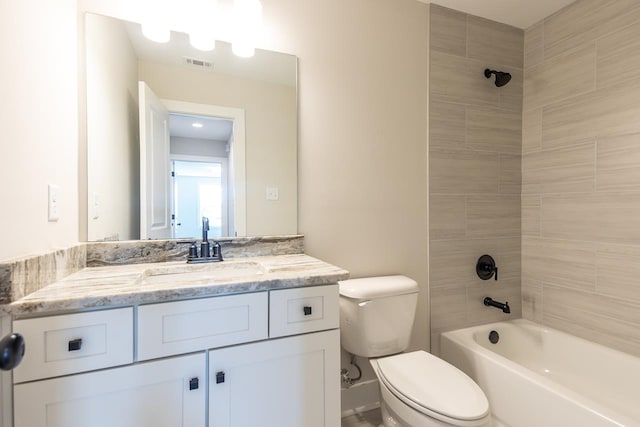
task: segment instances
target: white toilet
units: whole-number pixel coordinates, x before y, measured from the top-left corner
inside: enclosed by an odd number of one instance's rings
[[[381,277],[354,279],[339,282],[341,342],[343,348],[350,353],[369,358],[380,384],[382,417],[385,427],[448,427],[453,426],[476,427],[491,427],[491,420],[488,401],[479,386],[464,373],[448,363],[424,351],[402,353],[408,346],[417,302],[418,286],[416,282],[404,276],[387,276]]]

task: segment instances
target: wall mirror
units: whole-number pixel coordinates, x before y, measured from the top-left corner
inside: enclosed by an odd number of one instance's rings
[[[156,43],[143,37],[139,24],[89,13],[85,16],[87,103],[87,235],[89,241],[165,238],[197,238],[200,234],[201,217],[206,216],[210,219],[210,237],[297,234],[297,57],[258,49],[252,58],[242,58],[232,55],[230,44],[218,41],[214,50],[206,52],[191,48],[187,34],[172,32],[169,43]]]

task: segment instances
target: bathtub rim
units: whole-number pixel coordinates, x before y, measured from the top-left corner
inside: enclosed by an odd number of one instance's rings
[[[560,330],[525,319],[520,318],[469,327],[441,333],[440,340],[441,357],[449,363],[453,363],[445,358],[442,352],[444,346],[442,342],[446,339],[468,352],[475,353],[482,359],[499,364],[501,368],[521,377],[525,377],[536,385],[549,392],[569,399],[582,408],[621,427],[634,427],[640,425],[637,420],[628,415],[596,401],[589,397],[579,393],[564,385],[554,381],[506,357],[483,346],[474,340],[474,333],[481,331],[488,333],[493,329],[498,328],[502,325],[514,325],[518,327],[533,328],[537,329],[544,333],[556,333],[562,336],[580,341],[626,357],[637,359],[637,357],[603,345],[565,332]],[[457,366],[477,382],[477,376]],[[490,400],[490,395],[487,390],[483,390]]]

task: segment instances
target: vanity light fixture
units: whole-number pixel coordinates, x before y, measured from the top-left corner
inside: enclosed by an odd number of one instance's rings
[[[170,39],[170,29],[162,24],[157,22],[146,22],[141,25],[143,35],[149,39],[155,42],[160,43],[167,43]]]
[[[191,46],[198,50],[205,51],[210,51],[215,49],[215,37],[204,34],[198,33],[190,33],[189,36]]]
[[[194,122],[193,124],[192,122],[192,127],[197,128],[202,128],[203,126],[203,124],[202,123]]]
[[[232,42],[232,50],[235,55],[242,57],[250,57],[254,55],[255,51],[255,45],[256,37],[260,32],[262,25],[262,3],[258,0],[234,0],[234,38]]]
[[[189,37],[191,46],[202,51],[210,51],[215,49],[215,31],[218,26],[219,12],[216,0],[190,0],[191,8],[192,12],[188,16]]]

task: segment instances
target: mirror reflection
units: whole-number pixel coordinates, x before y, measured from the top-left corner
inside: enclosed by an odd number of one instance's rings
[[[104,16],[86,14],[86,28],[88,241],[157,238],[195,238],[199,236],[202,215],[211,219],[211,237],[297,234],[297,60],[294,56],[260,50],[251,58],[240,58],[233,55],[229,44],[217,41],[215,50],[208,53],[191,48],[187,34],[172,32],[170,42],[162,44],[149,41],[143,36],[139,25]]]

